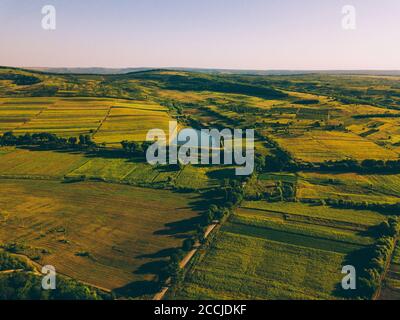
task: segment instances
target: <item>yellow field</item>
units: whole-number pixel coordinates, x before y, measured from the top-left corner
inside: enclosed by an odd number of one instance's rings
[[[108,289],[120,288],[129,284],[138,291],[144,291],[152,284],[151,280],[162,264],[165,256],[162,251],[181,245],[184,231],[177,226],[190,225],[190,220],[198,215],[192,204],[197,198],[191,194],[182,195],[166,191],[136,188],[127,186],[99,183],[64,183],[53,181],[2,180],[0,191],[0,244],[17,243],[21,248],[22,253],[37,260],[40,264],[52,264],[58,272],[88,283]]]
[[[87,98],[51,98],[47,99],[39,98],[0,98],[0,133],[12,130],[16,134],[47,132],[67,137],[88,134],[92,135],[95,142],[119,146],[121,141],[126,140],[144,141],[148,130],[158,128],[168,133],[168,123],[171,119],[166,108],[154,103],[150,103],[146,101],[131,101],[119,99]]]
[[[108,144],[119,144],[122,140],[139,141],[145,141],[147,132],[152,129],[162,129],[168,135],[168,123],[171,119],[168,114],[166,108],[162,109],[158,105],[153,106],[143,105],[145,106],[136,105],[129,107],[112,107],[107,117],[93,138],[97,142],[104,142]]]
[[[373,159],[381,160],[396,159],[400,156],[393,151],[384,148],[370,141],[352,133],[333,131],[312,131],[296,136],[280,136],[276,139],[282,147],[288,151],[298,160],[308,162],[322,162],[330,160],[337,160],[352,159],[356,160]]]
[[[6,153],[0,153],[0,175],[12,177],[14,176],[21,177],[23,176],[28,177],[54,177],[59,178],[71,171],[79,167],[89,160],[81,154],[76,154],[61,152],[44,151],[34,152],[27,150],[8,148]]]
[[[382,203],[396,203],[400,201],[400,175],[362,175],[354,173],[329,174],[317,173],[304,173],[299,173],[299,177],[297,185],[297,197],[300,199],[315,199],[328,198],[335,199],[350,200],[359,202],[364,201]]]

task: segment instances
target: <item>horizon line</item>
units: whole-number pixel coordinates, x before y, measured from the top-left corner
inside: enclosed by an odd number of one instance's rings
[[[312,71],[316,72],[333,71],[344,71],[342,72],[351,71],[393,71],[400,72],[400,68],[396,69],[388,68],[336,68],[320,68],[316,69],[310,68],[291,68],[287,69],[283,68],[268,68],[264,69],[240,68],[230,68],[208,67],[178,67],[164,66],[162,67],[158,66],[154,67],[144,66],[127,66],[119,67],[97,66],[50,66],[18,66],[0,65],[1,68],[11,68],[30,69],[34,70],[35,69],[111,69],[115,70],[122,69],[140,69],[153,70],[166,69],[164,70],[172,69],[174,70],[179,69],[184,70],[188,69],[195,70],[211,70],[234,71],[290,71],[297,72]]]

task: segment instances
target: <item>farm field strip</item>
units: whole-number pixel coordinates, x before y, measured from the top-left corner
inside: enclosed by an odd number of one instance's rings
[[[308,234],[307,229],[301,233],[300,233],[298,229],[293,232],[289,226],[280,230],[277,228],[271,228],[271,226],[257,225],[240,222],[234,219],[233,221],[223,226],[223,231],[236,234],[264,239],[293,245],[303,247],[321,250],[329,252],[334,252],[342,254],[346,254],[359,249],[363,246],[352,242],[347,242],[330,239],[326,237],[322,237],[321,234],[315,235],[317,234],[312,235]]]
[[[339,228],[343,225],[357,225],[364,212],[358,212],[359,216],[353,217],[354,210],[341,210],[322,207],[314,208],[308,205],[293,203],[267,203],[259,201],[257,202],[245,202],[245,208],[239,208],[223,225],[210,246],[199,255],[197,263],[189,270],[184,282],[176,293],[176,299],[336,299],[340,297],[336,286],[340,283],[342,266],[349,254],[373,243],[371,238],[360,235],[357,230],[348,230]],[[374,225],[384,219],[381,215],[371,212],[366,215],[368,221],[363,226]],[[332,225],[327,226],[317,224],[320,220],[331,221]],[[296,215],[307,221],[291,220],[287,218]],[[259,208],[270,208],[268,213]],[[319,266],[309,269],[315,262]],[[308,271],[314,274],[309,279]],[[336,222],[340,227],[335,228]]]
[[[62,152],[44,151],[32,151],[21,149],[14,149],[6,153],[0,154],[0,175],[33,177],[37,176],[61,178],[68,173],[88,161],[89,160],[80,154],[75,154]]]
[[[318,163],[330,160],[341,160],[348,159],[361,160],[370,159],[385,160],[396,159],[400,156],[396,152],[386,149],[369,140],[360,137],[351,133],[324,131],[315,131],[311,133],[305,133],[297,137],[289,136],[279,136],[275,138],[281,146],[292,154],[297,159],[301,161]]]
[[[336,285],[340,280],[341,265],[344,260],[344,255],[337,253],[302,247],[250,236],[220,231],[211,245],[200,261],[196,264],[177,294],[177,299],[330,299],[334,298],[333,292]]]
[[[145,179],[138,179],[138,181],[147,182],[151,182],[153,176],[157,174],[156,169],[148,164],[137,162],[127,159],[108,159],[96,158],[90,159],[88,161],[78,168],[70,172],[67,176],[70,177],[76,177],[85,176],[89,178],[96,178],[103,179],[107,181],[121,182],[126,181],[134,181],[133,177],[137,177],[141,176]],[[146,173],[149,173],[153,171],[155,172],[151,176],[146,178]]]
[[[400,201],[400,175],[396,174],[386,175],[385,174],[379,175],[347,173],[342,173],[336,174],[303,172],[298,174],[299,176],[297,187],[297,195],[299,199],[329,199],[327,198],[337,199],[359,201],[368,201],[380,203],[395,203]]]
[[[144,141],[148,130],[158,128],[168,131],[168,122],[172,119],[168,113],[168,109],[157,104],[144,101],[133,101],[118,99],[101,99],[52,98],[48,102],[35,98],[0,98],[0,102],[4,102],[0,106],[0,131],[12,130],[17,134],[45,132],[55,133],[64,136],[76,136],[80,134],[93,134],[95,142],[117,145],[124,140]]]
[[[371,226],[376,225],[384,221],[385,217],[377,212],[365,210],[361,211],[349,209],[337,209],[324,206],[315,206],[306,204],[298,203],[281,202],[277,203],[270,203],[263,201],[245,201],[242,206],[247,209],[258,209],[264,211],[269,211],[286,214],[293,216],[299,215],[311,218],[319,218],[333,221],[337,221],[351,225],[367,226]]]
[[[328,239],[335,241],[364,245],[372,244],[372,238],[361,236],[359,231],[365,231],[365,229],[358,226],[348,225],[344,225],[337,221],[314,219],[307,219],[303,216],[296,216],[294,217],[286,216],[278,218],[267,215],[254,214],[254,211],[241,208],[237,210],[236,214],[231,218],[231,222],[239,224],[246,224],[251,226],[276,230],[318,238]]]
[[[47,108],[42,106],[34,107],[27,107],[21,108],[13,106],[14,107],[6,108],[0,105],[0,132],[3,132],[17,129],[30,121],[34,118],[38,116]]]
[[[36,151],[25,149],[10,147],[0,148],[0,176],[8,178],[40,179],[82,178],[86,179],[99,180],[108,182],[121,183],[150,187],[173,186],[194,189],[205,189],[218,185],[218,179],[208,176],[209,173],[217,170],[216,168],[206,168],[187,166],[182,170],[178,170],[167,167],[158,167],[148,164],[142,160],[122,158],[97,158],[83,153],[70,151]]]

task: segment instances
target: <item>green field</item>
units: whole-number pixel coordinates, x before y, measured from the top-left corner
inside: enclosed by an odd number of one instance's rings
[[[159,188],[184,188],[196,190],[207,189],[219,184],[218,178],[209,175],[208,173],[219,169],[217,168],[212,169],[188,166],[180,170],[175,169],[167,166],[152,166],[148,164],[141,159],[96,157],[78,152],[70,151],[50,151],[7,148],[4,147],[0,149],[0,177],[6,178],[59,179],[63,178],[70,179],[97,180],[101,181]]]
[[[341,277],[341,265],[344,259],[344,254],[331,252],[268,240],[258,236],[251,236],[233,232],[228,229],[220,232],[209,249],[188,276],[186,284],[179,291],[176,298],[181,299],[327,299],[334,298],[332,293]]]
[[[8,150],[0,155],[0,176],[14,176],[19,177],[23,176],[40,177],[54,177],[59,178],[84,164],[88,160],[80,154],[73,154],[61,152],[45,151],[36,152],[27,150],[18,149]]]
[[[354,223],[358,221],[351,210],[337,210],[318,207],[312,208],[306,205],[280,203],[263,205],[257,202],[246,202],[221,228],[208,249],[199,254],[197,263],[188,271],[185,282],[177,291],[175,298],[182,299],[336,299],[341,297],[336,291],[341,278],[341,268],[349,254],[373,243],[373,239],[362,235]],[[370,216],[376,215],[375,223],[383,218],[371,212]],[[280,207],[280,212],[274,211]],[[347,218],[343,219],[345,213]]]
[[[231,221],[239,225],[248,225],[254,227],[254,232],[257,228],[270,230],[271,234],[276,233],[279,237],[282,233],[288,236],[295,235],[299,237],[299,240],[308,242],[317,239],[316,245],[318,245],[326,239],[331,240],[332,241],[324,241],[328,244],[330,244],[329,248],[333,251],[339,250],[340,242],[346,243],[345,247],[350,243],[363,245],[367,245],[373,242],[371,238],[361,236],[359,231],[356,228],[352,229],[348,226],[343,226],[338,223],[335,226],[335,221],[330,220],[314,221],[311,224],[309,219],[291,219],[290,217],[280,218],[265,214],[252,210],[239,208],[235,216],[231,218]],[[347,252],[347,248],[345,248],[344,252]]]
[[[242,208],[253,209],[260,212],[261,215],[267,215],[271,214],[281,216],[289,216],[290,219],[297,219],[301,220],[307,219],[312,221],[312,219],[326,221],[330,221],[333,223],[344,225],[364,227],[375,225],[383,221],[385,217],[377,212],[365,210],[361,211],[348,209],[335,209],[325,206],[319,206],[296,203],[268,203],[264,201],[253,201],[251,202],[246,202],[242,204]]]

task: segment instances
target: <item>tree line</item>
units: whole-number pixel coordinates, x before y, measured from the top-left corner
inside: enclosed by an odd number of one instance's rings
[[[380,203],[363,201],[359,202],[354,201],[350,200],[334,199],[329,198],[327,199],[301,199],[301,202],[306,203],[311,203],[321,205],[327,205],[333,207],[331,208],[346,209],[365,210],[376,211],[392,215],[400,215],[400,203]]]
[[[11,270],[18,270],[14,272],[0,275],[0,300],[95,300],[110,299],[111,295],[99,291],[82,284],[77,281],[58,275],[57,277],[55,290],[43,290],[41,283],[42,277],[32,274],[33,268],[24,261],[4,251],[0,251],[0,271]]]
[[[345,160],[331,161],[327,161],[319,165],[319,169],[322,171],[347,172],[370,173],[396,173],[400,172],[400,160],[385,160],[366,159],[360,162],[355,160]]]
[[[205,210],[199,218],[198,223],[195,227],[194,235],[184,240],[181,247],[175,250],[169,257],[168,261],[162,269],[159,275],[159,286],[162,286],[165,281],[170,278],[174,284],[178,284],[183,281],[184,273],[179,264],[180,262],[190,250],[192,250],[196,243],[204,244],[206,240],[204,236],[207,228],[213,221],[223,221],[228,218],[235,208],[236,208],[240,205],[244,198],[244,192],[242,182],[237,179],[225,179],[219,188],[214,189],[210,191],[213,195],[213,199],[210,204],[207,210]]]
[[[81,135],[77,138],[78,137],[71,137],[67,138],[59,137],[56,134],[44,132],[40,133],[32,133],[34,134],[27,133],[19,136],[15,135],[11,132],[5,132],[0,138],[0,146],[38,146],[45,147],[49,149],[72,148],[80,148],[84,147],[88,148],[92,147],[96,147],[97,145],[92,139],[90,135]]]
[[[374,244],[361,250],[358,254],[360,256],[362,267],[360,272],[357,275],[357,288],[353,293],[353,298],[372,299],[381,285],[382,278],[385,272],[386,266],[389,262],[396,243],[396,239],[399,234],[399,224],[397,218],[389,218],[388,221],[383,222],[379,225],[377,227],[375,231],[377,240]]]
[[[41,277],[29,273],[21,272],[17,272],[15,273],[5,274],[0,276],[0,300],[96,300],[111,299],[110,295],[90,288],[90,287],[83,285],[76,281],[57,276],[56,290],[43,290],[41,284]]]

